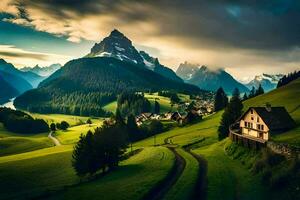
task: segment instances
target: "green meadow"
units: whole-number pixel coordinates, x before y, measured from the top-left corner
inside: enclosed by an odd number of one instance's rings
[[[48,137],[48,132],[34,135],[22,135],[9,132],[0,123],[0,199],[28,199],[32,198],[53,199],[81,199],[85,198],[96,199],[141,199],[148,191],[167,177],[175,162],[174,154],[164,146],[172,145],[176,147],[176,151],[184,158],[186,165],[182,173],[170,190],[165,194],[164,199],[187,199],[193,194],[199,171],[198,161],[183,148],[187,146],[191,147],[193,152],[200,155],[207,160],[207,188],[206,195],[208,199],[257,199],[276,198],[279,193],[275,191],[271,196],[269,189],[261,183],[261,174],[254,174],[250,168],[250,163],[259,157],[260,153],[254,153],[247,157],[241,150],[238,156],[229,155],[226,149],[232,145],[229,139],[218,141],[217,130],[222,115],[222,111],[206,117],[199,123],[182,127],[176,127],[168,131],[135,143],[133,149],[144,149],[130,158],[121,162],[120,167],[113,171],[90,181],[80,182],[71,165],[71,157],[74,144],[81,134],[102,125],[104,119],[92,119],[92,125],[82,124],[89,118],[64,115],[46,115],[34,114],[35,117],[45,119],[48,123],[66,121],[72,125],[67,131],[57,131],[54,135],[63,145],[54,147],[52,142]],[[284,87],[254,98],[244,102],[244,109],[250,106],[261,106],[268,102],[275,106],[285,106],[297,124],[296,128],[285,133],[271,137],[274,141],[287,143],[299,146],[300,137],[299,122],[300,122],[299,99],[300,79]],[[163,106],[165,110],[169,109],[168,100],[160,97]],[[147,98],[155,100],[155,95],[151,96],[147,94]],[[157,146],[153,148],[154,142]]]

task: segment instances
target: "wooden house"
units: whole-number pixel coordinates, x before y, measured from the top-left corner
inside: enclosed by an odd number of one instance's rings
[[[237,124],[231,126],[230,130],[231,138],[235,140],[239,139],[257,141],[255,142],[264,143],[270,139],[271,135],[287,131],[295,126],[295,123],[289,114],[284,107],[274,107],[269,106],[265,107],[250,107],[239,119]]]

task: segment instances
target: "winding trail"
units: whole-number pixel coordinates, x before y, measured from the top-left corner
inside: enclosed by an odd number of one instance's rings
[[[198,162],[199,166],[199,170],[197,182],[195,186],[194,194],[193,195],[193,199],[206,199],[207,197],[207,161],[204,157],[193,152],[189,149],[185,149],[186,151],[187,152],[191,154]]]
[[[53,132],[52,131],[48,134],[48,138],[50,138],[53,142],[55,146],[60,146],[61,144],[59,140],[52,135]]]
[[[176,182],[183,172],[183,171],[185,167],[186,163],[183,157],[177,153],[177,151],[172,147],[167,147],[174,153],[175,157],[175,162],[171,170],[167,176],[161,181],[157,184],[145,195],[143,199],[146,200],[156,200],[163,199],[164,196],[171,188]]]

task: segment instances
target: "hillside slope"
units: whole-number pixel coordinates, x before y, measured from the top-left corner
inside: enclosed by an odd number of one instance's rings
[[[7,82],[5,81],[1,75],[0,73],[0,84],[1,88],[0,93],[0,104],[4,102],[5,102],[11,98],[12,98],[18,95],[19,93],[16,89]]]
[[[41,83],[39,88],[34,90],[29,91],[17,98],[14,103],[17,108],[38,112],[56,112],[82,115],[81,108],[81,106],[85,106],[88,110],[95,109],[100,109],[109,102],[113,101],[113,97],[122,92],[129,91],[142,91],[146,92],[150,90],[154,91],[167,90],[174,90],[179,92],[200,93],[205,93],[196,86],[171,80],[146,68],[142,65],[132,63],[109,57],[97,57],[93,58],[82,58],[68,62],[64,67],[57,71],[47,79]],[[60,110],[62,106],[66,110]],[[96,113],[94,111],[92,115]]]

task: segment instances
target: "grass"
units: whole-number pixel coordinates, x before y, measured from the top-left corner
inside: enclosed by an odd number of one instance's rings
[[[76,143],[79,139],[79,136],[82,134],[86,134],[89,130],[93,130],[97,127],[99,127],[102,125],[103,121],[104,120],[97,119],[99,120],[92,120],[93,124],[90,125],[86,124],[81,125],[72,127],[65,131],[59,130],[55,132],[55,137],[63,144],[72,144]]]
[[[98,199],[109,200],[116,199],[120,200],[131,199],[131,200],[140,199],[148,192],[150,188],[166,177],[174,162],[174,156],[166,147],[153,147],[151,148],[146,148],[141,152],[125,161],[121,165],[115,172],[106,175],[98,180],[76,186],[69,188],[54,196],[50,199]]]
[[[179,178],[175,184],[171,189],[166,195],[164,199],[167,200],[172,200],[191,199],[194,191],[195,185],[197,181],[199,169],[198,166],[198,161],[190,154],[185,151],[181,148],[177,148],[176,151],[183,157],[186,162],[186,166],[182,174]]]
[[[264,106],[267,101],[273,106],[284,106],[290,114],[297,124],[296,128],[284,133],[272,136],[273,141],[288,143],[292,145],[300,146],[300,103],[299,99],[300,89],[300,79],[297,79],[289,84],[272,91],[266,94],[258,96],[254,98],[247,100],[244,104],[244,109],[246,109],[250,106]]]
[[[169,137],[173,142],[174,143],[182,146],[187,144],[194,143],[205,138],[205,140],[200,144],[205,145],[207,145],[213,143],[217,141],[217,127],[222,113],[220,112],[215,115],[212,115],[205,118],[199,123],[196,124],[183,127],[177,127],[169,131],[156,135],[156,144],[160,145],[164,144],[164,140]],[[133,145],[139,147],[148,146],[152,146],[154,143],[154,139],[155,138],[151,137],[144,140],[138,142]]]
[[[71,166],[71,152],[72,147],[53,147],[16,155],[0,157],[0,192],[1,194],[0,199],[30,199],[43,193],[48,190],[52,190],[64,187],[62,186],[73,184],[78,182],[78,178]]]
[[[227,139],[209,146],[204,147],[194,150],[194,152],[203,156],[207,159],[208,163],[208,178],[207,199],[265,199],[265,193],[264,188],[260,181],[258,177],[256,177],[244,166],[238,160],[234,160],[225,154],[224,147],[225,143],[229,141]]]
[[[36,135],[30,134],[18,134],[10,132],[6,130],[2,123],[0,123],[0,156],[3,156],[15,154],[27,152],[35,150],[49,147],[53,146],[53,144],[47,137],[47,133],[35,134]]]
[[[43,119],[49,124],[54,123],[60,123],[61,121],[65,121],[69,123],[71,127],[72,126],[79,125],[85,123],[86,123],[87,119],[89,119],[89,117],[77,116],[72,115],[58,114],[43,114],[33,113],[29,113],[32,117],[36,118]]]
[[[113,113],[115,113],[117,108],[117,101],[114,101],[108,104],[103,107],[104,110],[109,111]]]

